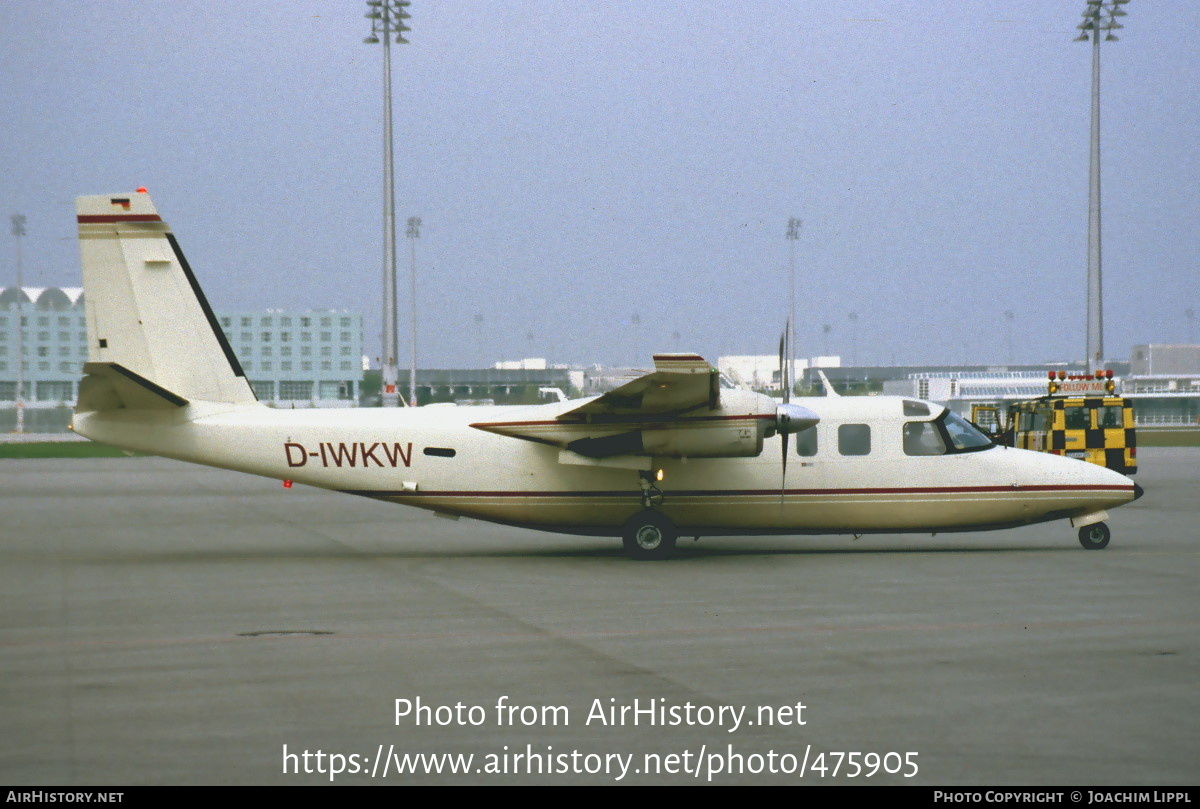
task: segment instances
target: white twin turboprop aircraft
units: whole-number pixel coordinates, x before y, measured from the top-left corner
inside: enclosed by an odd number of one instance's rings
[[[89,349],[74,419],[76,433],[119,447],[326,488],[460,516],[556,532],[623,537],[627,553],[638,560],[670,556],[678,536],[964,531],[1004,528],[1069,517],[1084,548],[1103,548],[1109,541],[1106,510],[1140,497],[1142,489],[1123,475],[1080,460],[996,446],[970,424],[938,404],[895,397],[829,397],[805,399],[803,407],[732,386],[698,355],[656,355],[654,371],[599,397],[532,406],[387,409],[271,409],[259,403],[176,241],[143,189],[134,194],[80,197],[77,202]],[[789,465],[789,434],[795,434],[795,456]]]

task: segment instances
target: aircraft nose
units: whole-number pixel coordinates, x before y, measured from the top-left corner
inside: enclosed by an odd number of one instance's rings
[[[1020,454],[1014,458],[1029,466],[1029,478],[1061,492],[1062,496],[1056,502],[1062,507],[1079,514],[1120,507],[1142,496],[1144,490],[1129,477],[1114,470],[1078,459],[1070,458],[1034,452],[1032,455]]]
[[[1089,489],[1089,495],[1095,497],[1094,501],[1099,507],[1110,508],[1126,504],[1141,497],[1145,491],[1129,477],[1117,471],[1083,461],[1075,461],[1074,473],[1077,481]]]

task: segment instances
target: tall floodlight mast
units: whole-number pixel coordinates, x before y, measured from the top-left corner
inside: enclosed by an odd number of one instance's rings
[[[406,8],[411,5],[410,0],[366,0],[369,10],[365,16],[372,24],[371,33],[363,42],[367,44],[383,43],[384,141],[384,261],[383,265],[384,287],[381,375],[382,406],[397,407],[401,399],[398,388],[396,290],[395,214],[392,125],[390,42],[393,34],[397,43],[408,44],[402,33],[412,30],[403,21],[411,17]]]
[[[796,316],[795,311],[795,244],[799,237],[802,221],[792,216],[788,221],[786,236],[789,243],[789,267],[790,283],[789,306],[789,318],[787,328],[788,359],[789,365],[786,377],[793,385],[795,381],[795,341],[794,337]]]
[[[24,368],[25,364],[24,349],[24,305],[25,295],[23,287],[23,275],[21,249],[21,237],[26,235],[26,217],[20,213],[11,215],[12,232],[16,242],[17,311],[16,323],[17,329],[16,354],[16,363],[17,371],[15,396],[16,418],[15,432],[24,433]]]
[[[416,388],[417,358],[417,319],[415,261],[415,244],[420,235],[420,227],[423,221],[418,217],[409,217],[407,221],[406,237],[410,240],[410,321],[411,363],[408,405],[417,407]]]
[[[1100,50],[1101,32],[1105,32],[1104,41],[1118,41],[1113,31],[1124,27],[1115,18],[1127,15],[1122,7],[1130,0],[1087,0],[1082,22],[1077,26],[1081,32],[1075,40],[1081,42],[1091,40],[1093,44],[1090,149],[1087,304],[1087,363],[1090,371],[1095,371],[1104,364],[1102,297],[1101,251],[1100,129]]]

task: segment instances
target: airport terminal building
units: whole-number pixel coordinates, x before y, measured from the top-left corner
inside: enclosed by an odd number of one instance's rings
[[[351,406],[357,402],[363,371],[362,316],[342,311],[322,310],[303,312],[269,310],[261,312],[218,313],[217,318],[244,369],[254,391],[260,402],[320,406]]]
[[[968,369],[911,372],[904,379],[890,380],[883,383],[883,393],[921,398],[942,403],[962,415],[969,416],[972,404],[1006,406],[1013,402],[1037,398],[1047,394],[1047,370]],[[1200,427],[1200,373],[1132,374],[1117,377],[1115,394],[1125,397],[1133,407],[1137,427]],[[1086,374],[1086,369],[1068,370],[1068,374]]]
[[[822,374],[841,395],[895,395],[935,401],[969,418],[972,404],[999,405],[1041,397],[1047,393],[1047,373],[1052,370],[1076,376],[1088,373],[1084,362],[1029,365],[887,366],[843,366],[837,356],[797,359],[796,376],[801,394],[822,396]],[[1111,361],[1105,366],[1113,370],[1117,380],[1117,394],[1130,399],[1138,427],[1200,427],[1200,345],[1150,344],[1133,346],[1130,360]],[[780,390],[779,360],[776,355],[719,357],[719,368],[737,382],[774,393]]]
[[[299,312],[268,310],[223,312],[216,315],[259,400],[274,407],[355,407],[363,397],[363,316],[344,311],[318,310]],[[18,343],[23,341],[26,431],[57,432],[66,429],[88,352],[83,289],[70,287],[0,288],[0,433],[15,429]],[[1045,392],[1047,365],[927,367],[913,366],[842,366],[837,356],[797,360],[796,376],[801,389],[820,396],[819,369],[841,393],[888,393],[942,402],[961,413],[969,413],[972,403],[996,403],[1036,397]],[[545,360],[525,360],[480,370],[421,369],[417,375],[418,401],[520,403],[543,401],[560,389],[565,395],[593,395],[614,388],[639,374],[633,370],[593,368],[584,370],[547,366]],[[1131,398],[1139,426],[1194,426],[1200,423],[1200,345],[1134,345],[1130,361],[1110,363],[1119,380],[1118,393]],[[779,389],[778,356],[719,357],[719,368],[752,388]],[[1072,375],[1086,372],[1082,364],[1054,365]],[[401,371],[401,391],[408,391],[408,371]],[[23,339],[18,339],[18,307],[24,322]]]
[[[362,315],[330,310],[297,312],[269,311],[216,313],[219,322],[237,355],[259,400],[274,406],[339,407],[357,404],[363,373]],[[83,364],[87,359],[87,332],[81,287],[9,288],[0,289],[0,431],[13,430],[18,372],[18,344],[23,342],[24,364],[24,400],[29,411],[66,408],[74,405]],[[23,335],[19,331],[18,318],[24,321]]]

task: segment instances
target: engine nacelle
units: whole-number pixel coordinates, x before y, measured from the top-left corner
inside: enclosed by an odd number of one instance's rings
[[[651,429],[641,431],[642,453],[659,457],[713,458],[729,457],[753,457],[762,453],[765,430],[765,426],[762,421],[748,420],[738,420],[664,429]]]

